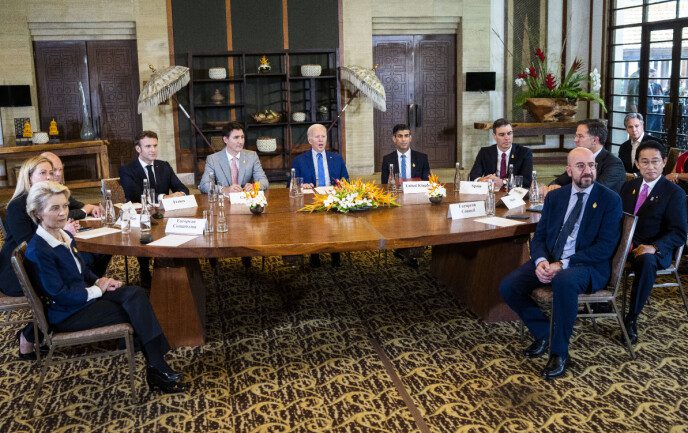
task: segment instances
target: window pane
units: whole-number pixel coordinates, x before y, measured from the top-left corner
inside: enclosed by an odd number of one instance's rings
[[[613,47],[613,61],[640,61],[640,44],[630,44],[628,45],[618,45]]]
[[[628,135],[625,130],[626,129],[614,129],[612,130],[611,139],[612,143],[618,144],[622,143],[628,139]],[[612,125],[618,127],[623,127],[623,118],[622,121],[620,125]]]
[[[626,9],[622,9],[614,12],[614,25],[623,25],[641,23],[642,19],[642,7],[636,7],[634,8]]]
[[[614,31],[613,44],[639,44],[641,41],[641,26],[636,27],[622,28]]]
[[[648,7],[647,22],[662,21],[676,18],[676,1],[674,0],[672,1],[649,5]]]
[[[665,29],[663,30],[656,30],[651,32],[650,37],[650,42],[667,42],[671,43],[673,40],[673,29]]]
[[[679,17],[684,17],[688,16],[688,0],[680,0],[679,3]]]
[[[639,66],[639,62],[614,62],[611,67],[612,71],[612,78],[623,78],[628,77],[634,72],[638,70]]]
[[[607,106],[608,111],[609,110],[616,110],[623,111],[623,112],[627,111],[627,105],[628,97],[625,95],[614,95],[612,98],[612,106]]]
[[[617,111],[613,112],[611,118],[612,126],[615,126],[620,128],[624,128],[623,121],[627,113],[626,111],[616,112]],[[624,135],[625,133],[625,128],[624,130]]]
[[[621,8],[633,6],[637,6],[642,5],[642,0],[616,0],[614,6],[614,8]]]

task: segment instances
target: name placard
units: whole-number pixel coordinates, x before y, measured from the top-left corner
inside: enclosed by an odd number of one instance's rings
[[[524,200],[519,196],[515,194],[513,195],[509,194],[509,195],[504,196],[500,199],[509,210],[522,206],[526,205],[525,204]]]
[[[202,218],[168,218],[165,233],[185,234],[192,235],[202,235],[206,225],[206,220]]]
[[[327,195],[331,192],[335,191],[334,187],[330,186],[323,186],[319,187],[315,187],[314,190],[317,194],[322,195]]]
[[[140,228],[140,214],[134,214],[130,215],[130,227],[133,228]],[[119,219],[113,224],[116,226],[121,227],[121,218],[117,218]]]
[[[162,202],[163,206],[166,211],[178,210],[182,209],[193,208],[198,206],[194,195],[185,195],[185,196],[168,198],[163,199]]]
[[[528,189],[521,187],[516,187],[518,188],[513,188],[509,191],[508,195],[518,196],[522,199],[524,198],[529,191]]]
[[[460,181],[460,187],[459,192],[466,194],[477,194],[488,195],[489,182],[464,181]]]
[[[485,206],[485,202],[481,200],[482,201],[477,201],[454,203],[450,204],[448,210],[447,218],[451,218],[452,220],[484,216],[486,215]]]
[[[245,193],[241,192],[231,192],[233,193],[229,193],[230,204],[246,204],[246,200],[243,195]],[[263,196],[264,198],[264,193],[263,191],[259,191],[257,196]]]
[[[406,181],[402,183],[402,189],[404,194],[427,193],[429,189],[430,185],[429,181]]]

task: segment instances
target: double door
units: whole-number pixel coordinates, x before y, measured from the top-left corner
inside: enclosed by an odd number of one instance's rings
[[[375,169],[379,170],[384,155],[395,149],[392,140],[392,130],[395,124],[404,123],[410,127],[413,136],[412,149],[426,153],[432,168],[453,167],[456,161],[456,41],[455,35],[387,35],[373,37],[373,48],[374,64],[378,65],[377,74],[384,86],[387,98],[387,112],[375,111],[374,121],[375,153]]]

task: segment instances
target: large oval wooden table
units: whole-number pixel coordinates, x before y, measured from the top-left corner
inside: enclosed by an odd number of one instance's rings
[[[472,219],[454,220],[447,218],[448,204],[460,201],[482,200],[482,196],[453,194],[453,185],[447,185],[448,195],[442,204],[432,205],[424,194],[401,195],[399,201],[403,206],[395,208],[382,208],[344,214],[297,212],[301,207],[312,200],[312,194],[298,199],[288,197],[288,189],[272,189],[266,192],[269,205],[261,216],[253,216],[244,204],[227,206],[229,232],[201,236],[178,247],[155,247],[140,244],[138,229],[133,229],[128,236],[119,233],[88,239],[77,239],[81,251],[131,256],[144,256],[167,259],[156,261],[151,288],[151,303],[172,346],[196,346],[205,343],[205,290],[198,258],[285,255],[391,249],[432,245],[431,271],[439,282],[450,288],[473,312],[486,321],[514,320],[514,314],[503,302],[498,292],[498,284],[504,276],[528,259],[527,242],[539,219],[539,214],[527,212],[530,218],[518,226],[498,227],[476,222]],[[197,194],[198,208],[165,213],[165,219],[157,220],[152,229],[153,240],[163,237],[167,217],[202,217],[202,211],[207,208],[207,197]],[[524,213],[523,207],[509,211],[504,208],[497,208],[497,216]]]

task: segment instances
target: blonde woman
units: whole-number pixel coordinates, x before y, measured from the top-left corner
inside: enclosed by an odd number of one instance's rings
[[[27,213],[38,226],[36,233],[28,243],[26,253],[28,268],[37,284],[36,288],[47,301],[46,312],[50,326],[60,332],[73,332],[96,327],[130,322],[134,330],[134,336],[141,348],[147,363],[147,381],[151,390],[158,389],[167,393],[183,392],[189,388],[182,381],[182,374],[173,370],[163,358],[170,348],[144,289],[137,286],[124,286],[122,282],[106,277],[98,277],[85,266],[72,235],[62,229],[68,220],[70,192],[65,186],[53,181],[35,183],[29,191],[27,199]]]

